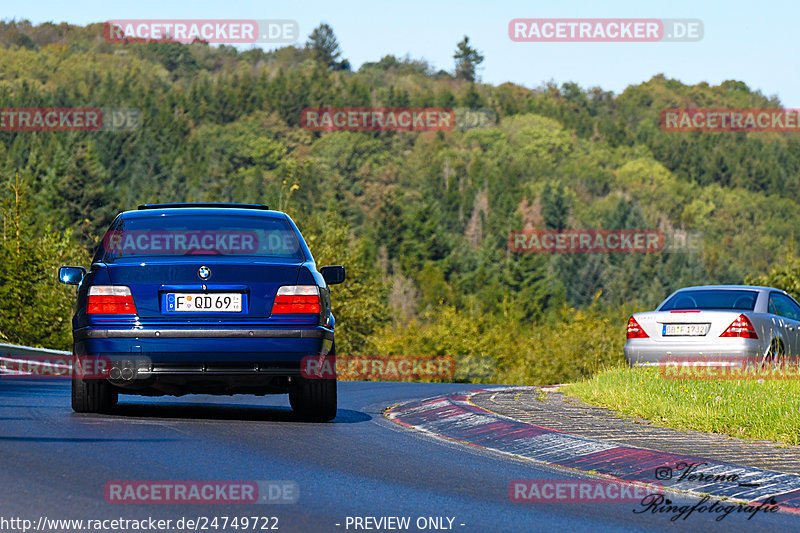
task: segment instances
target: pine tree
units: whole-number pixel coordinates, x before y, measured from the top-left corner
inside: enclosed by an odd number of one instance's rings
[[[349,70],[349,62],[336,63],[341,54],[340,46],[332,28],[327,24],[323,23],[312,31],[306,43],[306,49],[311,53],[311,57],[330,68],[334,68],[338,67]]]
[[[69,230],[64,233],[54,233],[47,224],[41,224],[31,209],[30,177],[24,177],[17,173],[11,178],[7,178],[3,184],[2,218],[3,222],[0,246],[0,300],[3,304],[0,308],[0,338],[10,343],[61,349],[69,349],[71,342],[71,317],[75,291],[64,290],[58,286],[56,275],[58,266],[65,264],[79,264],[86,261],[89,255],[72,240]]]
[[[541,200],[543,216],[545,220],[545,224],[548,229],[566,229],[569,212],[569,202],[566,196],[563,184],[557,184],[548,183],[543,190]]]
[[[477,50],[469,46],[469,37],[465,35],[463,40],[458,43],[456,51],[454,55],[455,63],[455,74],[456,78],[465,80],[471,82],[475,82],[476,66],[483,62],[484,58]]]
[[[77,145],[74,149],[70,163],[65,175],[61,178],[56,187],[62,202],[60,209],[62,216],[67,220],[73,221],[73,228],[78,239],[86,246],[90,246],[98,242],[119,209],[113,193],[107,189],[108,174],[98,160],[92,143],[87,141]]]

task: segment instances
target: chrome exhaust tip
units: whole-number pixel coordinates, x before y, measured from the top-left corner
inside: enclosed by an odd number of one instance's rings
[[[130,367],[126,367],[121,370],[121,378],[126,381],[129,381],[133,379],[135,375],[134,369]]]

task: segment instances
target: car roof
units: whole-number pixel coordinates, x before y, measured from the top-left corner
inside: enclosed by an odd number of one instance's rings
[[[193,204],[183,203],[185,204],[145,204],[137,209],[122,212],[120,216],[127,219],[149,217],[164,215],[223,215],[252,216],[287,219],[287,215],[281,211],[270,210],[265,206],[254,204],[201,203]]]
[[[786,292],[782,290],[773,287],[746,285],[705,285],[703,286],[696,286],[686,287],[676,290],[675,292],[690,290],[708,289],[723,290],[745,289],[752,290],[771,291]]]
[[[221,202],[177,202],[173,203],[145,204],[138,205],[138,210],[156,209],[165,208],[188,208],[201,207],[224,208],[241,208],[263,210],[268,210],[269,206],[262,204],[239,203]]]

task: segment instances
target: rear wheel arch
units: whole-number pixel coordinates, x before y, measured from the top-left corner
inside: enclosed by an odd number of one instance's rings
[[[785,355],[785,344],[783,340],[780,336],[776,336],[771,339],[769,347],[764,355],[763,360],[764,363],[773,363]]]

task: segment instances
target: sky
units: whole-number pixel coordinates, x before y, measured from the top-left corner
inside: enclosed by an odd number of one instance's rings
[[[472,45],[486,57],[477,72],[482,82],[494,84],[512,82],[531,88],[547,83],[575,82],[585,88],[597,86],[618,94],[631,84],[639,84],[660,73],[690,85],[704,81],[714,86],[728,79],[742,80],[751,88],[769,96],[777,95],[785,107],[800,108],[800,59],[798,39],[800,32],[800,2],[768,0],[689,1],[573,0],[550,1],[450,0],[295,1],[195,0],[186,3],[160,0],[65,2],[61,0],[14,2],[0,0],[0,18],[44,22],[65,22],[82,25],[116,19],[290,19],[298,22],[302,42],[323,21],[332,26],[340,43],[343,57],[349,60],[355,71],[363,62],[376,61],[388,54],[425,59],[437,69],[453,70],[455,45],[467,34]],[[704,29],[703,39],[696,42],[615,43],[519,43],[509,39],[508,21],[517,18],[668,18],[701,19]]]

